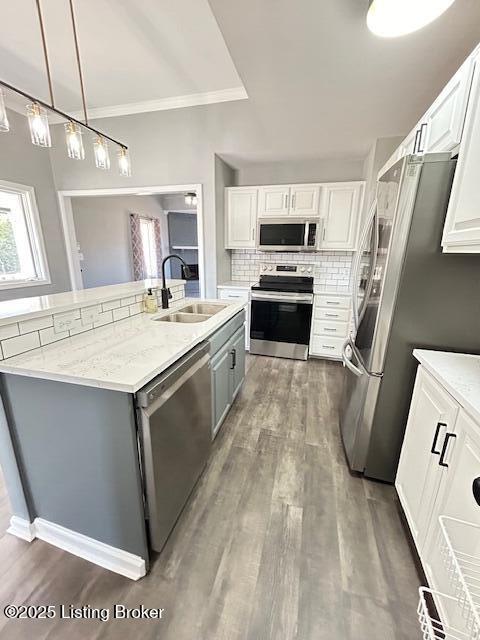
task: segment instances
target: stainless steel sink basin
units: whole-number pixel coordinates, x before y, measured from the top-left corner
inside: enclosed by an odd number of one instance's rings
[[[223,304],[209,303],[193,303],[179,309],[177,313],[200,314],[204,314],[210,316],[214,315],[219,312],[226,308],[227,305]]]
[[[190,323],[196,323],[203,322],[209,319],[212,316],[207,314],[202,314],[190,312],[185,313],[181,312],[175,312],[162,317],[154,318],[155,321],[167,322]]]

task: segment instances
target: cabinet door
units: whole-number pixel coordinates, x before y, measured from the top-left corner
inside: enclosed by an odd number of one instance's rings
[[[319,215],[319,206],[320,186],[313,184],[304,184],[302,185],[292,185],[290,192],[290,208],[289,213],[291,216],[314,217]]]
[[[470,57],[451,79],[427,112],[424,121],[426,128],[425,140],[420,142],[421,150],[425,152],[440,152],[452,150],[461,141],[473,71],[473,61]]]
[[[257,205],[257,188],[226,188],[226,248],[232,249],[239,248],[255,248],[256,217]]]
[[[263,187],[259,187],[258,202],[258,216],[268,216],[277,217],[286,216],[289,214],[290,206],[290,186],[267,186]]]
[[[352,183],[335,183],[322,185],[321,201],[321,215],[324,220],[323,236],[320,245],[320,249],[327,250],[355,250],[356,246],[358,227],[361,209],[363,202],[364,182],[354,182]]]
[[[410,529],[420,555],[432,514],[434,505],[443,475],[449,468],[439,466],[441,450],[447,433],[452,432],[458,410],[457,405],[446,391],[421,367],[418,371],[395,483]]]
[[[468,522],[480,525],[480,508],[475,499],[472,488],[473,481],[480,477],[480,427],[461,408],[455,427],[456,438],[450,440],[445,457],[447,476],[437,498],[424,554],[424,563],[429,580],[435,589],[444,593],[454,595],[449,577],[445,567],[441,549],[443,537],[438,519],[442,514]],[[480,557],[480,537],[476,529],[449,523],[449,533],[457,551],[470,555]],[[444,621],[462,630],[460,607],[455,603],[454,608],[444,608],[441,614]],[[472,576],[477,572],[472,571]]]
[[[480,191],[478,184],[480,157],[480,53],[475,60],[475,68],[463,135],[445,223],[442,244],[444,252],[473,253],[480,253]]]
[[[415,153],[415,148],[417,133],[420,129],[421,123],[418,123],[406,137],[402,142],[399,147],[398,155],[397,160],[407,155]]]
[[[245,377],[245,329],[243,327],[237,331],[230,341],[230,351],[233,356],[232,368],[230,372],[231,378],[231,390],[232,402],[240,389]]]
[[[212,426],[213,436],[217,433],[231,405],[231,388],[230,377],[232,362],[232,357],[231,350],[228,342],[211,361],[212,381],[212,406],[213,424]]]

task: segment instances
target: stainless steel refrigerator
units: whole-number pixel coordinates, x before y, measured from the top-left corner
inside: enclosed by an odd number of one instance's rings
[[[340,427],[346,455],[351,469],[370,477],[390,482],[394,481],[406,424],[417,364],[411,353],[415,347],[480,354],[480,255],[442,254],[441,237],[457,160],[444,153],[405,157],[399,161],[378,180],[376,198],[360,236],[360,246],[353,263],[352,290],[355,331],[344,346],[343,356],[346,372],[340,415]]]

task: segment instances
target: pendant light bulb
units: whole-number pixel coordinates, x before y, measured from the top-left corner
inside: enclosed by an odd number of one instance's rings
[[[6,107],[5,103],[4,94],[2,89],[0,86],[0,132],[9,132],[9,123],[7,115]]]
[[[110,162],[108,146],[106,140],[101,136],[97,136],[94,140],[93,144],[94,148],[95,164],[97,168],[104,170],[108,170],[110,167]]]
[[[118,162],[119,172],[121,176],[127,177],[131,177],[131,164],[128,149],[125,147],[121,147],[118,153]]]
[[[453,4],[454,0],[371,0],[367,16],[367,27],[376,35],[382,37],[395,37],[404,35],[418,30],[436,19]]]
[[[85,154],[82,137],[81,129],[79,125],[73,122],[69,122],[65,124],[66,140],[68,156],[69,158],[82,160],[85,158]]]
[[[37,103],[33,103],[27,106],[27,114],[31,137],[31,140],[34,145],[44,147],[51,147],[51,138],[47,114],[46,110]]]

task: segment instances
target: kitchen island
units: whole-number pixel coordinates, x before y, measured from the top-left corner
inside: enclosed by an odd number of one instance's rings
[[[148,524],[149,493],[146,480],[145,465],[149,456],[139,422],[139,399],[142,390],[164,376],[194,350],[203,348],[207,359],[236,351],[230,347],[243,338],[244,306],[236,302],[200,301],[214,312],[198,321],[165,321],[165,316],[173,315],[200,302],[179,297],[171,310],[161,310],[156,314],[138,313],[2,360],[0,366],[4,412],[1,426],[2,462],[14,514],[9,532],[27,539],[39,538],[133,579],[141,578],[147,572],[152,544]],[[227,361],[236,394],[244,378],[235,371],[235,356]],[[216,412],[215,378],[212,365],[213,394],[209,401],[209,417]],[[197,409],[184,402],[181,424]],[[42,324],[40,317],[17,322],[36,322]],[[214,426],[213,422],[207,438],[210,443]]]

